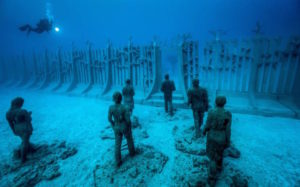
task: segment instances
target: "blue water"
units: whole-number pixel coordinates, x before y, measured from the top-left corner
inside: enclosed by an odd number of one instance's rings
[[[284,36],[300,33],[300,0],[294,0],[189,0],[62,0],[13,0],[0,0],[0,56],[6,54],[19,54],[23,52],[48,48],[49,49],[55,49],[59,46],[70,47],[72,43],[79,47],[85,46],[87,40],[91,41],[96,47],[103,47],[110,39],[114,44],[125,45],[128,39],[131,35],[135,43],[143,43],[151,41],[154,35],[161,40],[170,40],[178,34],[189,33],[195,38],[203,42],[212,38],[208,31],[216,29],[224,29],[227,33],[226,37],[233,38],[252,35],[251,31],[255,26],[256,22],[260,21],[263,26],[263,32],[267,35],[277,35]],[[55,23],[60,29],[59,33],[52,32],[48,34],[37,35],[33,34],[28,37],[17,29],[20,25],[28,23],[34,25],[42,18],[46,17],[47,14],[53,17]]]
[[[261,186],[295,186],[300,184],[299,149],[300,101],[300,39],[288,40],[292,36],[300,36],[300,0],[0,0],[0,143],[0,163],[11,159],[11,152],[20,144],[9,128],[5,116],[11,101],[15,96],[25,97],[27,109],[33,111],[34,142],[51,142],[62,139],[79,146],[78,157],[63,166],[63,177],[40,186],[60,186],[62,181],[65,186],[93,186],[92,174],[95,164],[111,144],[103,144],[99,137],[104,128],[111,130],[106,117],[112,95],[116,90],[120,91],[126,79],[131,78],[135,89],[135,108],[133,114],[141,123],[142,129],[149,132],[150,139],[146,142],[168,155],[173,165],[166,167],[166,172],[153,182],[154,186],[167,185],[174,181],[168,176],[172,174],[175,156],[174,133],[175,125],[181,132],[193,125],[192,111],[187,104],[187,90],[191,85],[192,78],[198,76],[201,86],[208,90],[210,108],[214,106],[214,98],[220,93],[227,96],[226,108],[233,113],[232,142],[241,152],[241,158],[233,161],[238,169],[243,170]],[[175,117],[166,115],[163,106],[163,96],[160,90],[161,82],[165,73],[169,73],[177,88],[174,97]],[[26,23],[35,26],[43,18],[54,20],[51,32],[42,34],[21,32],[18,28]],[[191,43],[185,43],[185,49],[178,47],[178,39],[184,34],[189,37]],[[217,30],[225,31],[223,35],[217,40],[211,33]],[[259,22],[261,25],[261,35],[256,35],[253,31]],[[0,170],[0,186],[11,179],[3,177]],[[282,38],[282,44],[273,39],[278,36]],[[184,176],[189,169],[179,168]],[[262,39],[265,43],[259,45],[257,39]],[[152,45],[153,40],[157,41],[158,45]],[[128,45],[131,38],[133,45]],[[235,40],[240,42],[235,47]],[[186,59],[182,58],[186,51]],[[205,42],[212,42],[210,46]]]

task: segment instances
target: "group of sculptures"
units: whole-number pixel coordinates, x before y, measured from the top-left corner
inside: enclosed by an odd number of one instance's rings
[[[185,99],[193,112],[195,135],[196,139],[201,138],[207,133],[206,152],[210,160],[209,169],[208,183],[214,186],[218,173],[222,170],[223,150],[230,146],[231,126],[231,113],[224,109],[226,102],[226,96],[217,96],[215,100],[215,108],[209,110],[208,99],[208,89],[221,90],[228,90],[239,92],[278,94],[290,94],[294,92],[300,67],[300,42],[299,38],[294,38],[287,42],[286,50],[280,50],[278,46],[280,40],[269,40],[262,38],[257,38],[252,41],[244,41],[240,46],[235,42],[215,41],[207,44],[204,50],[204,63],[200,63],[198,52],[199,47],[196,41],[183,41],[179,47],[178,61],[180,69],[178,77],[180,89],[183,91]],[[70,56],[59,52],[56,59],[57,64],[50,64],[47,52],[45,63],[39,64],[36,58],[33,62],[33,67],[34,81],[30,86],[48,87],[53,82],[58,83],[53,87],[53,91],[61,89],[63,84],[68,83],[67,92],[74,90],[78,84],[87,84],[81,93],[87,93],[96,87],[101,87],[101,94],[107,93],[113,87],[120,89],[126,83],[121,92],[114,92],[113,97],[114,104],[109,107],[108,119],[115,133],[115,156],[116,166],[120,167],[122,163],[121,154],[121,147],[123,135],[126,139],[130,155],[134,156],[136,151],[132,134],[130,117],[133,113],[135,89],[143,90],[145,99],[155,92],[160,90],[164,95],[165,110],[170,116],[174,115],[172,94],[176,89],[174,81],[170,80],[168,74],[165,75],[165,81],[161,81],[161,51],[156,44],[144,47],[134,47],[131,43],[126,47],[120,50],[113,49],[110,45],[106,50],[90,50],[86,52],[74,51]],[[24,101],[20,96],[12,100],[10,109],[5,116],[13,133],[21,138],[22,142],[20,153],[22,162],[26,162],[27,154],[31,151],[35,151],[29,140],[33,130],[31,122],[31,112],[22,108]],[[23,79],[20,84],[24,85],[30,78],[30,73],[25,68],[21,68]],[[205,125],[201,128],[205,111],[209,113]],[[68,64],[68,59],[73,62]],[[201,83],[199,87],[199,79]]]
[[[188,94],[188,104],[190,105],[193,112],[195,131],[195,139],[200,138],[207,134],[207,139],[206,152],[210,160],[208,182],[212,186],[216,185],[217,175],[222,169],[223,152],[230,145],[231,123],[231,113],[224,109],[226,102],[226,97],[222,96],[216,97],[215,103],[216,107],[208,112],[207,120],[202,132],[200,131],[203,121],[204,113],[208,111],[208,97],[207,90],[199,86],[199,80],[194,78],[192,88],[189,89]],[[115,135],[115,163],[117,168],[121,166],[122,162],[121,155],[121,150],[123,135],[126,139],[130,156],[134,156],[136,152],[132,132],[131,121],[131,117],[134,107],[134,98],[135,92],[130,80],[128,78],[122,92],[116,91],[113,95],[114,104],[109,107],[108,118]],[[22,141],[20,150],[22,163],[26,162],[28,152],[35,151],[34,146],[29,142],[33,131],[31,115],[32,113],[22,108],[25,99],[18,97],[11,101],[11,106],[6,114],[6,118],[12,131],[16,136],[20,137]],[[169,79],[169,75],[167,73],[161,86],[161,90],[164,94],[165,112],[173,116],[172,96],[175,89],[175,83]]]
[[[193,113],[194,122],[195,138],[201,138],[201,136],[207,134],[206,149],[206,153],[210,160],[209,167],[209,171],[208,182],[211,186],[215,185],[217,179],[217,175],[222,169],[223,154],[224,150],[230,146],[231,129],[232,113],[224,109],[226,102],[226,97],[222,96],[217,96],[215,100],[215,108],[210,110],[208,113],[208,117],[202,132],[201,131],[201,127],[203,123],[204,113],[208,111],[209,108],[208,93],[206,89],[199,86],[199,79],[193,79],[192,83],[192,87],[188,91],[188,104],[191,108]],[[164,94],[165,112],[172,116],[173,115],[172,98],[172,94],[175,89],[175,85],[173,81],[169,80],[169,75],[165,74],[165,79],[162,84],[161,90]]]

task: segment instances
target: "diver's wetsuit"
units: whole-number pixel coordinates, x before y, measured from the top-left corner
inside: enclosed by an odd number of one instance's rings
[[[27,31],[27,35],[28,34],[32,31],[37,33],[40,34],[46,31],[47,32],[49,32],[52,28],[52,21],[51,21],[47,19],[44,19],[40,20],[38,24],[37,23],[36,28],[33,28],[31,25],[27,24],[20,27],[19,26],[20,31]]]

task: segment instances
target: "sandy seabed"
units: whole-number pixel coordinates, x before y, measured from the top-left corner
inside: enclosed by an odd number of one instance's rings
[[[13,150],[20,144],[20,139],[14,136],[10,130],[5,118],[5,114],[10,105],[10,101],[16,96],[22,96],[25,100],[24,108],[32,111],[34,132],[31,139],[32,143],[51,143],[57,140],[64,140],[77,146],[78,153],[66,160],[60,161],[60,166],[61,176],[51,181],[43,181],[36,186],[94,186],[93,171],[97,163],[101,162],[100,157],[106,152],[108,148],[113,148],[115,142],[111,141],[105,141],[100,138],[100,132],[109,125],[107,118],[108,107],[112,102],[90,98],[76,97],[39,92],[6,90],[2,89],[0,93],[0,161],[7,161],[11,159]],[[238,114],[233,113],[232,136],[232,142],[241,152],[241,157],[236,160],[236,167],[242,171],[247,175],[252,177],[260,186],[294,186],[300,183],[300,143],[299,139],[300,131],[300,121],[295,119]],[[167,186],[172,185],[171,175],[175,149],[172,132],[173,126],[193,125],[192,114],[191,110],[180,109],[176,112],[175,116],[171,118],[164,114],[163,108],[139,105],[135,105],[134,115],[138,117],[143,129],[146,129],[149,135],[149,139],[135,139],[136,144],[144,144],[151,145],[169,157],[169,159],[162,173],[154,177],[149,186]]]

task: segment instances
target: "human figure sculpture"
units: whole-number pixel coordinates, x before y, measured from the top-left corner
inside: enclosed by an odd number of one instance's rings
[[[31,116],[32,112],[28,112],[27,110],[23,109],[22,108],[22,107],[24,103],[24,99],[20,97],[18,97],[11,101],[11,106],[7,113],[6,114],[6,118],[12,131],[16,136],[20,137],[22,141],[21,146],[20,152],[21,154],[21,161],[25,163],[27,159],[27,155],[30,151],[34,150],[33,147],[30,142],[30,138],[32,134],[33,130],[32,123],[31,124],[32,119]]]
[[[131,127],[130,112],[128,108],[125,105],[121,104],[122,98],[122,96],[120,92],[115,92],[113,95],[113,100],[116,104],[111,105],[109,109],[108,118],[109,122],[110,122],[114,132],[115,136],[115,155],[116,167],[120,167],[122,163],[121,156],[121,149],[123,135],[126,138],[130,156],[134,156],[135,154],[135,149],[133,140]]]
[[[132,114],[134,107],[134,101],[133,96],[134,98],[135,92],[133,86],[132,87],[131,82],[128,78],[126,81],[126,85],[125,86],[122,90],[122,94],[124,99],[123,102],[123,104],[127,106],[130,112],[130,114]]]
[[[167,73],[165,76],[165,80],[163,82],[161,88],[162,93],[163,91],[164,97],[164,102],[165,108],[165,112],[172,116],[173,114],[173,107],[172,100],[173,96],[172,96],[174,91],[176,90],[175,86],[174,81],[169,80],[169,76]]]
[[[199,86],[199,81],[198,79],[194,79],[192,82],[193,86],[192,88],[188,90],[188,105],[190,105],[192,109],[193,113],[194,122],[195,132],[195,137],[198,138],[201,136],[200,128],[201,128],[203,121],[204,114],[208,109],[208,97],[207,90]]]
[[[232,116],[231,112],[224,109],[226,102],[226,97],[222,96],[218,96],[215,101],[216,107],[209,111],[207,119],[203,132],[204,136],[207,132],[206,153],[210,160],[209,165],[209,171],[208,182],[211,186],[215,185],[217,178],[217,174],[222,171],[223,155],[224,150],[230,146],[231,130],[231,126]]]

